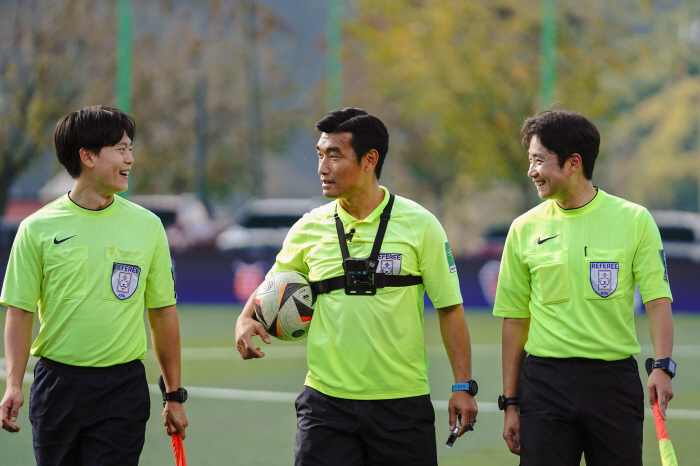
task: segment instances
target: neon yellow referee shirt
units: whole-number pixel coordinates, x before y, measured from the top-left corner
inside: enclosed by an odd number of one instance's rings
[[[672,299],[666,268],[666,263],[659,231],[650,214],[645,208],[599,190],[596,196],[589,204],[577,209],[562,210],[553,200],[546,201],[515,220],[510,228],[502,259],[493,314],[500,317],[531,318],[529,336],[524,350],[535,356],[561,358],[577,357],[612,361],[626,358],[640,352],[634,328],[634,291],[637,282],[644,302],[664,297]]]
[[[144,321],[144,307],[157,308],[175,304],[176,298],[167,238],[161,222],[153,213],[117,196],[108,208],[96,211],[80,208],[65,195],[36,212],[22,222],[13,245],[0,298],[0,303],[30,312],[38,310],[41,327],[30,353],[75,366],[104,367],[146,358],[146,337]]]
[[[397,195],[380,252],[378,268],[391,275],[422,275],[423,285],[378,289],[375,296],[348,296],[342,288],[318,297],[310,327],[307,346],[308,373],[305,384],[329,396],[348,399],[391,399],[423,395],[430,393],[428,378],[428,363],[423,336],[424,294],[426,290],[435,307],[440,308],[462,303],[456,269],[444,230],[436,218],[421,206]],[[312,282],[343,275],[342,258],[333,214],[337,208],[346,232],[356,229],[351,241],[347,243],[350,257],[369,257],[380,221],[379,217],[389,199],[389,192],[383,187],[385,194],[383,202],[364,220],[357,220],[346,212],[337,200],[314,210],[296,223],[290,231],[270,273],[292,270],[307,274]]]

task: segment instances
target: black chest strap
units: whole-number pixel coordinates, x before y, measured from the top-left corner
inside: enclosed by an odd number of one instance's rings
[[[390,198],[380,217],[380,222],[371,253],[369,259],[369,263],[372,269],[376,288],[412,286],[423,283],[421,276],[407,275],[403,276],[389,275],[375,272],[377,267],[380,250],[387,228],[391,215],[395,196],[390,193]],[[318,294],[328,293],[346,287],[346,276],[342,275],[328,279],[311,283],[312,289]],[[339,244],[343,261],[350,256],[347,244],[348,237],[345,233],[343,224],[339,217],[337,206],[334,215]]]

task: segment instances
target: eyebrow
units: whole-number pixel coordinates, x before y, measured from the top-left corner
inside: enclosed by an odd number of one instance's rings
[[[335,152],[340,154],[341,152],[339,148],[337,147],[331,146],[333,147],[328,147],[326,150],[326,152]],[[323,152],[318,145],[317,147],[316,145],[316,150],[319,152]]]

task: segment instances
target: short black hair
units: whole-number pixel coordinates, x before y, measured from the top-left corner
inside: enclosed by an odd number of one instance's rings
[[[543,110],[525,120],[520,129],[521,140],[525,148],[529,147],[532,137],[536,135],[543,146],[557,155],[559,166],[563,167],[565,163],[574,153],[578,153],[582,158],[583,173],[587,180],[591,180],[600,144],[600,135],[596,126],[593,122],[576,112],[568,110]]]
[[[383,122],[362,109],[349,107],[331,112],[316,124],[316,129],[325,133],[337,133],[348,132],[352,135],[350,144],[355,152],[359,164],[364,156],[372,149],[376,150],[379,156],[375,169],[376,178],[380,178],[382,167],[388,150],[389,138],[387,129]]]
[[[71,113],[62,118],[57,124],[54,131],[54,143],[58,160],[66,169],[72,178],[78,178],[81,172],[81,164],[79,152],[82,147],[98,155],[102,148],[116,145],[122,138],[125,132],[133,142],[135,135],[135,120],[118,109],[98,105],[86,107]]]

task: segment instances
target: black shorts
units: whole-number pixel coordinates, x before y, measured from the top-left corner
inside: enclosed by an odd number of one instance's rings
[[[295,466],[437,466],[437,456],[435,430],[435,413],[429,395],[387,400],[353,400],[330,397],[306,386],[295,402],[298,422],[295,446]]]
[[[143,364],[137,360],[124,364],[103,368],[80,367],[67,365],[42,358],[36,364],[30,396],[29,417],[32,427],[34,451],[38,466],[57,465],[137,465],[144,444],[146,423],[150,415],[150,397]]]
[[[576,358],[564,359],[527,356],[519,383],[521,452],[521,466],[560,465],[580,465],[582,453],[588,466],[642,466],[642,453],[644,408],[644,394],[638,371],[637,363],[633,357],[617,361],[607,361]]]

